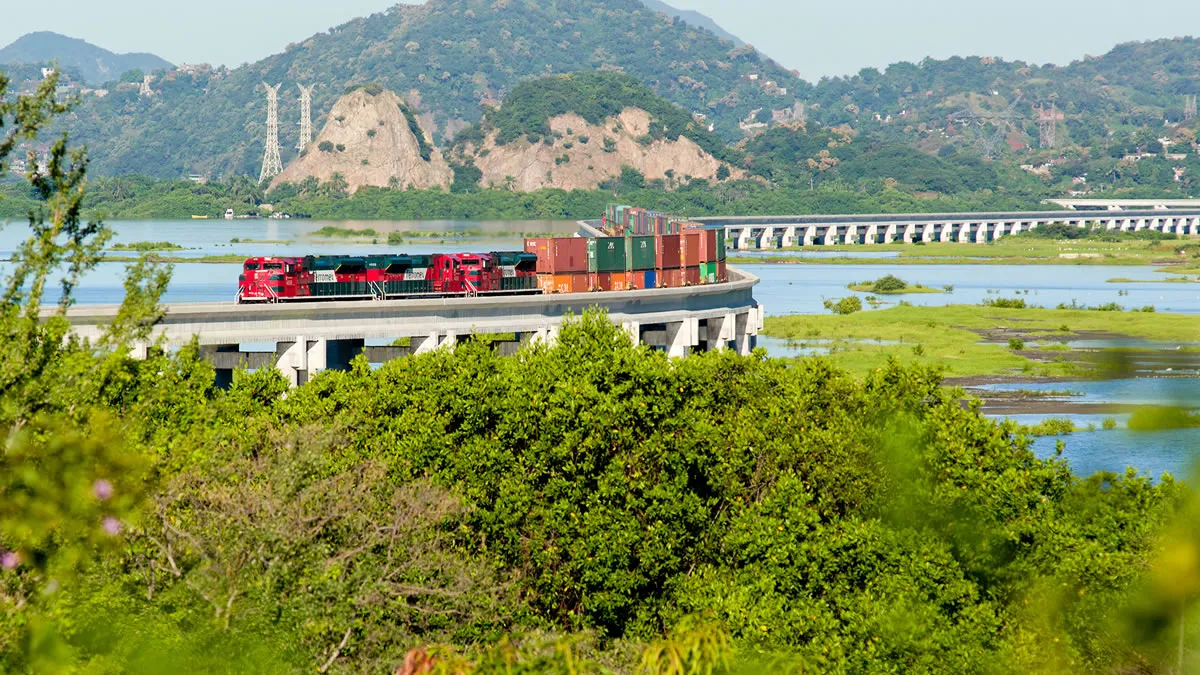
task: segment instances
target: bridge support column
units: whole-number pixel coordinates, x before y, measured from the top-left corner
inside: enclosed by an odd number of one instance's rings
[[[739,354],[745,356],[750,354],[756,344],[756,338],[762,327],[764,314],[763,307],[759,306],[746,313],[737,315],[735,319],[735,336],[736,348]]]
[[[805,232],[803,242],[803,247],[810,247],[814,245],[816,240],[817,232],[816,226],[810,226],[805,229]]]
[[[134,343],[130,346],[129,357],[135,360],[142,361],[148,359],[149,344],[143,341],[139,341]]]
[[[960,225],[958,235],[956,239],[957,243],[967,243],[971,241],[971,232],[972,228],[970,222],[965,222]]]
[[[941,226],[939,241],[943,243],[948,243],[952,240],[953,228],[953,223],[943,223]]]
[[[308,341],[304,336],[300,336],[293,342],[281,342],[276,344],[276,368],[280,371],[291,387],[295,387],[307,382],[308,376]]]
[[[856,224],[847,224],[846,230],[843,242],[846,245],[858,244],[858,229]]]
[[[721,351],[727,349],[730,342],[734,341],[736,337],[736,315],[731,313],[718,318],[708,319],[706,331],[706,350],[711,351]]]
[[[737,237],[732,241],[736,241],[736,249],[742,250],[748,248],[750,237],[750,226],[742,226],[738,233]]]
[[[458,343],[458,337],[456,331],[448,331],[440,340],[438,344],[438,349],[448,349],[452,350]]]
[[[694,318],[687,318],[680,321],[666,324],[667,355],[672,358],[681,358],[687,356],[692,347],[698,346],[699,320]]]
[[[532,334],[530,339],[531,343],[542,343],[549,347],[553,346],[557,343],[559,327],[555,325],[550,325],[541,328]]]
[[[793,225],[785,229],[781,241],[780,248],[787,248],[794,245],[796,234],[796,229]]]
[[[905,228],[903,236],[903,243],[912,244],[917,233],[917,224],[908,224]]]
[[[436,333],[431,333],[424,336],[415,336],[411,338],[411,353],[414,355],[426,353],[435,350],[438,346],[440,336]]]
[[[878,225],[873,224],[868,227],[864,240],[864,243],[869,245],[878,243]]]
[[[235,370],[234,364],[225,362],[231,358],[240,360],[240,344],[227,344],[223,345],[209,345],[201,346],[200,355],[214,365],[215,377],[214,386],[225,391],[231,387]],[[218,359],[212,356],[216,354],[234,354],[238,356]]]
[[[763,249],[768,248],[774,234],[774,228],[771,226],[766,226],[758,239],[758,248]]]
[[[1195,236],[1194,235],[1200,234],[1200,216],[1195,216],[1188,219],[1188,223],[1187,234]]]
[[[893,223],[888,225],[885,231],[883,243],[887,244],[894,243],[897,236],[898,224]]]
[[[626,322],[622,324],[622,329],[627,333],[631,340],[634,347],[636,347],[641,344],[641,330],[639,322]]]
[[[826,226],[826,229],[823,241],[824,245],[832,246],[838,244],[837,237],[838,226],[830,224]]]
[[[988,233],[990,228],[995,226],[994,224],[990,224],[986,222],[981,222],[976,230],[974,239],[975,243],[987,243],[989,239]]]

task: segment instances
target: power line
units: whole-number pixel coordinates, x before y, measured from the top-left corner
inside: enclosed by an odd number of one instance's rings
[[[1056,148],[1056,134],[1058,114],[1056,108],[1056,104],[1052,102],[1051,107],[1048,111],[1043,107],[1037,108],[1037,122],[1039,130],[1039,145],[1043,148]]]
[[[999,147],[1013,127],[1013,121],[1026,118],[1023,114],[1016,112],[1016,107],[1023,97],[1019,96],[1002,112],[988,111],[980,111],[969,107],[949,116],[950,121],[961,121],[967,126],[974,125],[978,131],[976,143],[985,159],[992,159],[997,155]],[[989,124],[992,128],[992,133],[988,133],[984,130]]]

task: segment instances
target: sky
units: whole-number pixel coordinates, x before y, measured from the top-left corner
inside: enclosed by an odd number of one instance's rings
[[[857,0],[850,2],[799,0],[667,0],[678,8],[699,10],[786,67],[795,69],[806,79],[852,74],[864,67],[885,67],[888,63],[961,55],[998,56],[1012,60],[1064,64],[1087,55],[1100,55],[1121,42],[1200,33],[1200,2],[1189,0],[1093,0],[1087,4],[1057,0],[1008,0],[994,5],[958,0]],[[394,0],[188,0],[40,0],[36,2],[3,1],[9,6],[0,11],[0,47],[31,31],[49,30],[84,39],[115,52],[148,51],[175,63],[206,62],[236,66],[282,51],[285,46],[355,17],[385,10]]]

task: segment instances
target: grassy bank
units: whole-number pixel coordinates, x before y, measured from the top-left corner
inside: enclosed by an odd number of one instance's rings
[[[828,358],[841,367],[861,375],[877,370],[894,357],[901,362],[941,366],[949,377],[999,376],[1042,377],[1063,377],[1083,375],[1086,367],[1067,357],[1060,343],[1039,349],[1024,349],[1023,341],[1062,341],[1085,334],[1113,334],[1159,341],[1193,342],[1200,333],[1200,318],[1186,315],[1046,309],[1005,309],[990,307],[956,305],[944,307],[897,306],[886,310],[862,312],[849,315],[832,315],[767,317],[764,335],[802,344],[815,342],[832,349]],[[1013,343],[986,343],[980,332],[1007,329],[1006,338],[1015,339]]]
[[[1059,265],[1154,265],[1172,273],[1197,273],[1200,269],[1196,261],[1200,253],[1200,240],[1184,239],[1157,241],[1135,240],[1112,241],[1094,240],[1057,240],[1032,237],[1007,237],[987,244],[940,242],[906,244],[848,245],[820,246],[819,251],[847,253],[845,258],[815,258],[782,255],[765,258],[734,254],[729,262],[748,264],[992,264],[1018,265],[1050,264]],[[885,258],[855,256],[867,252],[896,252],[898,256]],[[785,250],[816,250],[791,247]]]

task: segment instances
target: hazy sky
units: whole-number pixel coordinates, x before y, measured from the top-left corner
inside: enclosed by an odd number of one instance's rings
[[[1055,0],[1010,0],[992,5],[960,0],[859,0],[855,1],[767,0],[667,0],[671,5],[703,12],[784,65],[798,70],[806,79],[857,72],[861,68],[932,56],[989,55],[1035,62],[1066,63],[1087,54],[1101,54],[1119,42],[1200,33],[1200,2],[1189,0],[1094,0],[1084,3]],[[282,50],[284,46],[352,18],[384,10],[393,0],[111,0],[2,0],[7,6],[0,10],[0,46],[30,31],[50,30],[81,38],[116,52],[148,51],[174,62],[208,62],[235,66]]]

